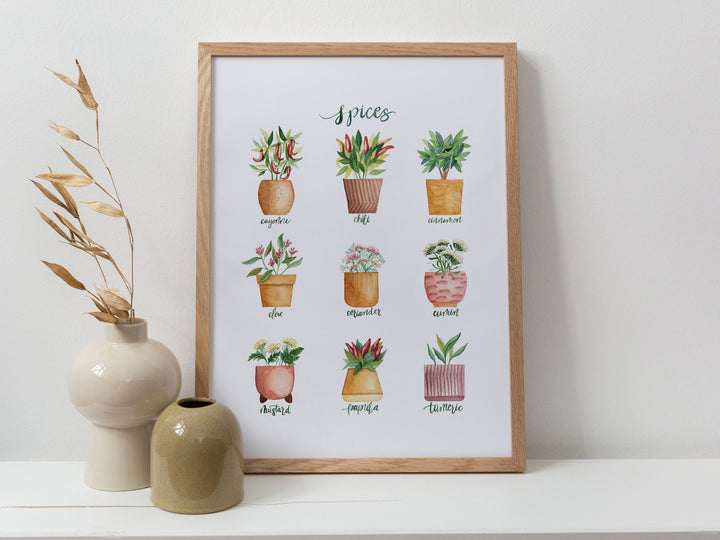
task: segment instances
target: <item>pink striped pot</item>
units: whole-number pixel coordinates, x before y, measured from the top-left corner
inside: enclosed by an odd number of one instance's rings
[[[434,307],[456,307],[458,303],[463,300],[467,287],[467,277],[465,272],[438,274],[431,272],[425,272],[424,284],[427,297]]]
[[[427,401],[463,401],[465,397],[465,364],[449,364],[447,365],[424,365],[424,399]]]
[[[348,209],[348,213],[353,214],[359,214],[376,213],[383,180],[382,178],[369,178],[365,179],[345,178],[343,180],[346,196]]]

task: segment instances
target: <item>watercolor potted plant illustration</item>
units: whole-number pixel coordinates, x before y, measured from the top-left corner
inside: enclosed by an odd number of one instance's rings
[[[443,137],[438,131],[429,131],[429,139],[422,139],[425,146],[423,150],[418,150],[424,173],[431,173],[436,167],[440,174],[441,179],[426,179],[426,185],[429,215],[461,215],[463,179],[447,179],[449,172],[454,169],[462,173],[462,163],[468,158],[470,145],[465,142],[468,137],[463,135],[463,129],[456,134]]]
[[[261,180],[258,190],[258,201],[264,215],[287,215],[293,206],[295,196],[293,185],[289,178],[293,169],[298,167],[298,162],[303,158],[299,157],[302,147],[297,147],[297,140],[302,133],[292,134],[291,129],[285,132],[279,125],[276,131],[267,132],[261,129],[261,136],[259,140],[253,140],[254,146],[251,150],[258,154],[252,158],[251,168],[257,172],[260,177],[269,176],[269,179]]]
[[[467,277],[465,272],[459,270],[463,260],[461,255],[468,250],[463,240],[440,240],[426,246],[423,252],[434,271],[425,273],[424,282],[425,291],[428,299],[435,307],[455,307],[463,300],[467,287]]]
[[[285,338],[282,343],[274,343],[268,344],[267,340],[261,339],[255,345],[253,351],[248,358],[248,361],[263,361],[265,365],[256,365],[255,370],[255,383],[260,396],[259,400],[262,404],[268,400],[275,400],[284,399],[287,403],[292,403],[292,393],[295,377],[294,366],[304,349],[303,347],[298,347],[295,338]]]
[[[373,344],[369,338],[363,345],[358,339],[353,343],[346,343],[345,356],[345,363],[346,375],[342,392],[342,399],[347,402],[373,402],[381,400],[383,396],[382,390],[376,369],[383,361],[386,351],[383,351],[383,345],[380,337]]]
[[[392,138],[380,140],[379,132],[370,137],[364,136],[358,130],[354,137],[346,134],[344,140],[336,139],[339,146],[338,157],[336,163],[339,168],[337,176],[342,176],[347,200],[348,213],[357,214],[376,213],[383,179],[376,177],[386,171],[381,168],[389,155],[388,151],[395,147],[387,144]]]
[[[266,246],[261,245],[256,248],[256,256],[243,262],[244,265],[258,265],[248,273],[247,277],[255,276],[260,290],[261,302],[263,307],[291,307],[293,288],[297,275],[285,273],[290,269],[299,266],[302,262],[302,257],[298,258],[297,250],[289,239],[284,239],[284,233],[277,238],[275,245],[271,240]]]
[[[379,302],[379,269],[386,262],[377,247],[353,243],[345,252],[341,269],[344,273],[344,299],[347,305],[354,307],[373,307]]]
[[[462,401],[465,397],[465,364],[451,364],[452,360],[462,354],[467,347],[467,343],[455,350],[455,347],[462,333],[459,333],[445,342],[436,334],[437,348],[427,345],[427,352],[433,364],[424,365],[424,400],[429,401]]]

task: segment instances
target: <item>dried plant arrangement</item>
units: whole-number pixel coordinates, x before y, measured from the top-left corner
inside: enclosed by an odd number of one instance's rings
[[[57,173],[49,168],[50,172],[36,175],[35,180],[29,179],[44,196],[62,211],[52,211],[54,218],[36,208],[40,216],[62,239],[62,243],[82,252],[94,259],[102,279],[103,287],[95,287],[93,292],[61,265],[43,260],[44,264],[70,287],[88,293],[97,311],[88,312],[99,321],[107,323],[135,323],[135,317],[133,305],[134,293],[134,241],[132,229],[126,214],[112,173],[101,151],[98,105],[79,63],[76,59],[78,70],[77,82],[64,75],[51,70],[54,75],[77,92],[85,108],[95,113],[95,142],[89,142],[67,127],[51,122],[50,127],[63,137],[92,149],[97,155],[98,163],[107,179],[102,182],[91,174],[88,169],[61,145],[63,153],[74,167],[81,173]],[[128,278],[109,251],[89,233],[77,203],[67,188],[87,188],[91,186],[100,191],[107,201],[79,201],[83,206],[97,213],[124,221],[129,245],[130,269]],[[123,293],[109,284],[113,274],[119,279],[127,293]]]

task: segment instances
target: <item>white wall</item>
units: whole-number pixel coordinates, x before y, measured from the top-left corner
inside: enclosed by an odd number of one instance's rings
[[[45,127],[50,119],[88,133],[93,125],[75,95],[42,67],[74,74],[74,58],[81,60],[102,110],[104,144],[134,226],[137,243],[136,281],[139,313],[150,320],[150,333],[173,349],[183,366],[183,394],[192,393],[195,307],[196,58],[198,41],[517,41],[519,50],[521,190],[523,231],[525,366],[528,453],[530,457],[720,457],[720,278],[720,219],[717,212],[720,199],[720,3],[711,1],[334,1],[41,1],[0,0],[0,143],[2,194],[0,297],[2,301],[0,403],[0,460],[83,460],[89,427],[70,404],[64,382],[73,355],[101,332],[87,314],[89,303],[49,274],[39,261],[42,257],[76,267],[78,263],[35,215],[33,207],[44,203],[26,178],[62,162],[56,135]]]

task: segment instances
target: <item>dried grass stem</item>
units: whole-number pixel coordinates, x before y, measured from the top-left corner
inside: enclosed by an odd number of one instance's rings
[[[73,288],[87,292],[98,311],[89,313],[100,321],[113,323],[122,322],[135,323],[134,304],[134,238],[130,222],[125,212],[113,174],[102,153],[100,143],[100,124],[98,106],[80,66],[76,61],[79,73],[77,84],[62,74],[51,72],[66,84],[77,91],[85,107],[94,111],[95,115],[96,141],[94,145],[66,127],[51,123],[51,128],[64,137],[81,143],[93,149],[106,170],[112,189],[108,189],[92,176],[82,163],[66,150],[61,147],[67,158],[85,175],[52,173],[37,175],[36,179],[48,181],[60,195],[62,200],[36,181],[31,180],[47,199],[67,212],[71,218],[77,220],[77,226],[60,213],[54,212],[55,220],[38,210],[41,218],[58,234],[65,240],[63,243],[88,254],[94,259],[102,277],[104,288],[92,292],[66,269],[60,265],[43,261],[55,274]],[[130,261],[130,279],[128,279],[107,249],[90,237],[80,214],[76,203],[66,187],[82,187],[94,184],[116,206],[99,201],[82,203],[94,211],[113,218],[123,218],[129,243]],[[125,299],[119,291],[110,287],[101,259],[110,264],[128,291],[129,299]]]

